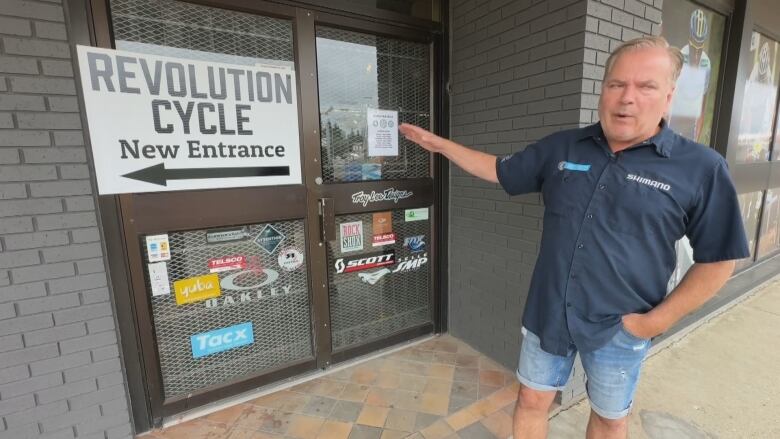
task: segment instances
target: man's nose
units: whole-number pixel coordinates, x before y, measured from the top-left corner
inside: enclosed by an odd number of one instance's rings
[[[620,102],[623,104],[628,104],[633,103],[635,99],[635,95],[636,91],[634,87],[629,85],[629,86],[624,87],[622,92],[620,96]]]

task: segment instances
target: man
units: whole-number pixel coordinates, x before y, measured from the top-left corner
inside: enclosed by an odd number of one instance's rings
[[[731,275],[735,260],[749,255],[735,191],[722,157],[710,149],[673,133],[662,118],[669,108],[682,61],[680,53],[660,37],[645,37],[622,44],[608,59],[599,102],[600,123],[584,128],[558,132],[504,159],[470,149],[411,125],[402,125],[401,133],[430,151],[440,153],[471,174],[491,182],[498,182],[510,195],[541,191],[545,205],[543,236],[523,318],[523,341],[516,375],[521,383],[514,419],[514,439],[545,438],[548,412],[556,392],[565,386],[578,351],[588,380],[586,387],[592,410],[587,429],[587,438],[627,438],[627,420],[641,367],[652,339],[712,297]],[[685,234],[690,240],[696,263],[667,298],[665,286],[675,265],[674,242]]]

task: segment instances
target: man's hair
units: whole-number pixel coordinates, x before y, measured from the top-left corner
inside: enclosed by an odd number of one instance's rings
[[[604,80],[606,79],[619,56],[625,52],[633,50],[651,48],[660,48],[665,49],[672,64],[672,73],[671,80],[674,85],[680,74],[684,60],[682,53],[678,48],[669,45],[668,41],[664,37],[658,36],[644,36],[624,42],[616,48],[607,59],[605,67]]]

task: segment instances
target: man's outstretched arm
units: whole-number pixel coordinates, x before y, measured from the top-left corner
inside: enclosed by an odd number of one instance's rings
[[[409,140],[418,144],[429,151],[442,154],[455,164],[469,173],[484,180],[494,183],[498,182],[496,170],[496,156],[471,149],[452,141],[438,136],[426,130],[413,125],[404,123],[399,126],[400,132]]]

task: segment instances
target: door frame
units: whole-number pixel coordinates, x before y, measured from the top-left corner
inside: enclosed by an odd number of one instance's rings
[[[304,218],[309,250],[320,246],[322,251],[307,251],[307,267],[325,267],[327,259],[325,245],[314,245],[312,233],[319,230],[318,200],[323,194],[344,195],[344,188],[319,186],[309,177],[320,174],[319,107],[310,101],[318,102],[314,20],[331,26],[399,38],[424,40],[432,44],[432,129],[445,136],[448,130],[448,108],[443,85],[446,81],[448,52],[443,25],[382,13],[369,17],[345,11],[325,11],[324,7],[310,4],[302,5],[286,0],[276,3],[264,0],[180,0],[189,3],[292,20],[293,27],[294,60],[298,75],[299,134],[302,147],[303,185],[288,186],[284,194],[275,187],[265,187],[97,196],[99,215],[99,228],[103,239],[108,267],[109,286],[120,335],[122,362],[125,368],[135,431],[142,432],[161,425],[165,417],[318,368],[325,368],[333,361],[341,361],[427,333],[446,331],[446,275],[446,248],[447,224],[438,218],[446,218],[446,212],[447,168],[445,160],[438,156],[432,156],[432,178],[397,181],[362,182],[364,187],[396,183],[396,187],[411,187],[423,193],[427,187],[426,199],[432,207],[431,221],[434,234],[432,251],[442,256],[432,256],[434,266],[431,291],[434,323],[331,356],[326,269],[309,271],[314,357],[265,372],[261,375],[246,378],[181,397],[163,401],[162,380],[151,321],[151,311],[142,270],[140,234],[168,231],[179,225],[190,229],[223,226],[218,220],[228,209],[238,223]],[[113,34],[108,0],[71,0],[65,4],[72,43],[113,49]],[[174,216],[161,217],[153,215],[153,206],[162,200],[179,206],[196,199],[220,205],[219,215],[206,215],[193,222]],[[223,200],[240,198],[257,200],[257,196],[272,201],[277,206],[298,204],[299,208],[283,208],[271,215],[254,209],[233,209]],[[76,80],[83,124],[86,128],[86,115],[80,83]],[[420,207],[414,202],[402,200],[392,208]],[[88,163],[95,173],[91,149],[87,147]],[[449,4],[444,0],[441,5],[443,22]],[[90,144],[89,133],[84,129],[85,145]],[[318,166],[315,174],[309,168]],[[251,207],[253,203],[239,203]]]

